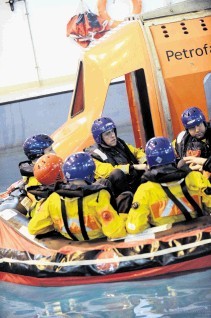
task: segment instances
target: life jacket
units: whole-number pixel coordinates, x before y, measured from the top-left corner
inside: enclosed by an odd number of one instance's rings
[[[49,195],[55,192],[61,196],[70,198],[79,197],[84,197],[100,191],[100,190],[105,189],[111,194],[111,200],[113,200],[113,194],[112,194],[110,189],[105,185],[99,184],[84,185],[80,185],[74,184],[74,182],[65,183],[59,182],[58,182],[54,185],[40,185],[32,186],[27,189],[27,193],[28,192],[32,194],[38,199],[44,198],[45,199],[49,197]],[[115,203],[116,202],[111,201],[113,207],[116,208]]]
[[[49,195],[53,193],[54,191],[55,186],[53,185],[34,185],[36,186],[31,186],[27,188],[27,192],[32,193],[30,194],[34,195],[37,200],[43,199],[47,199]]]
[[[19,163],[19,168],[20,172],[23,177],[29,177],[34,176],[33,170],[34,166],[35,165],[31,162],[33,161],[28,160],[27,161],[23,161]]]
[[[151,168],[150,170],[145,171],[141,179],[143,184],[144,183],[148,181],[149,181],[157,183],[164,183],[176,181],[186,177],[187,175],[191,170],[187,171],[186,169],[178,169],[175,165],[171,164],[168,164],[168,165]]]
[[[195,156],[199,157],[208,158],[211,154],[211,130],[210,123],[206,123],[207,128],[205,134],[205,135],[202,140],[196,139],[198,138],[193,137],[189,134],[188,130],[184,131],[183,131],[177,136],[175,146],[176,152],[180,159],[186,156]]]
[[[113,165],[111,166],[126,164],[138,164],[138,160],[136,158],[130,150],[126,143],[121,139],[117,137],[117,144],[115,147],[111,147],[107,148],[100,145],[90,153],[92,157],[102,162],[109,163]]]
[[[106,190],[110,193],[111,197],[111,204],[116,211],[117,209],[116,202],[114,197],[110,189],[105,185],[100,184],[82,185],[78,185],[73,182],[65,183],[59,182],[55,184],[54,191],[55,192],[61,196],[71,198],[77,197],[82,198],[90,195],[100,191],[101,190],[105,189]]]

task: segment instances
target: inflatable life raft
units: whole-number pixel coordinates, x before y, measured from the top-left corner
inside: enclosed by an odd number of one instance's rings
[[[211,216],[206,216],[180,223],[151,228],[138,235],[130,235],[115,241],[104,239],[95,240],[87,242],[74,242],[66,239],[53,232],[37,237],[30,235],[27,229],[28,219],[15,209],[5,209],[0,214],[0,245],[0,280],[20,284],[36,286],[65,286],[112,282],[150,278],[171,273],[206,269],[211,267]]]

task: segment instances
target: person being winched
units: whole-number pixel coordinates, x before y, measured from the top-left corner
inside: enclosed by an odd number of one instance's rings
[[[115,208],[117,203],[112,199],[112,195],[106,186],[98,184],[93,184],[95,168],[95,163],[89,154],[84,152],[81,152],[70,155],[65,161],[62,168],[66,182],[57,182],[54,190],[29,222],[28,227],[29,233],[36,235],[45,233],[56,230],[68,239],[83,241],[81,240],[90,240],[103,237],[116,238],[121,237],[126,235],[125,222],[125,214],[119,215]]]
[[[169,140],[163,137],[154,137],[147,142],[145,151],[149,168],[142,177],[142,183],[138,188],[134,196],[132,206],[129,212],[126,224],[127,233],[135,234],[143,231],[151,226],[156,226],[174,223],[187,220],[201,216],[209,212],[211,208],[211,184],[207,178],[197,171],[186,172],[176,167],[176,159],[174,150]]]

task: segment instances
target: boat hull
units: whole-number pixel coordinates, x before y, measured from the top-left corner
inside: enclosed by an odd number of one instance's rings
[[[210,255],[188,261],[180,263],[170,265],[147,269],[143,269],[135,271],[130,272],[118,273],[110,275],[102,276],[87,276],[79,277],[81,276],[59,277],[47,277],[43,278],[9,273],[5,272],[0,272],[0,280],[12,283],[32,286],[43,287],[57,287],[81,285],[93,284],[108,283],[117,282],[128,281],[157,278],[164,275],[183,273],[189,271],[205,270],[211,267],[211,255]]]

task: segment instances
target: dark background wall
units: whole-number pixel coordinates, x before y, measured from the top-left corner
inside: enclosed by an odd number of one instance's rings
[[[70,107],[72,92],[69,92],[56,95],[47,96],[30,100],[21,101],[4,105],[0,105],[0,119],[1,123],[0,128],[0,192],[4,191],[10,184],[20,179],[21,177],[18,166],[19,162],[27,159],[22,148],[23,142],[32,135],[42,133],[51,134],[67,120],[68,112]],[[109,88],[103,112],[103,116],[111,117],[115,122],[117,126],[118,136],[133,144],[134,140],[132,130],[128,105],[128,101],[124,82],[113,84],[111,84]]]

